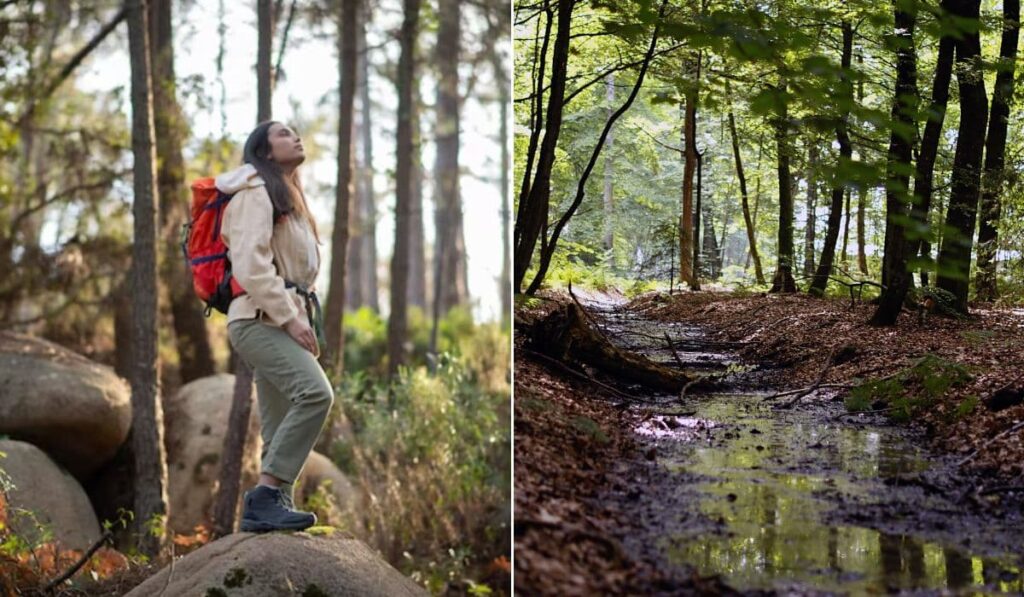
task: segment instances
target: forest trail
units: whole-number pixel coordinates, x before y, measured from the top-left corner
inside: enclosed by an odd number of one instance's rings
[[[629,515],[640,529],[620,538],[627,554],[670,568],[694,567],[703,576],[719,574],[729,586],[742,591],[772,590],[788,594],[868,593],[894,591],[931,594],[944,590],[1018,594],[1024,590],[1024,554],[1020,553],[1021,513],[1001,512],[975,497],[971,480],[957,472],[954,458],[931,453],[917,432],[875,416],[847,417],[841,402],[807,398],[791,409],[777,409],[767,398],[777,388],[766,388],[758,367],[741,366],[736,344],[709,341],[698,326],[654,321],[619,297],[576,294],[605,335],[618,347],[694,373],[722,375],[726,388],[709,394],[657,395],[636,386],[628,391],[639,399],[626,407],[636,414],[621,421],[641,421],[630,430],[658,473],[641,475],[645,481],[603,491],[600,500]],[[636,461],[623,460],[615,464],[615,474],[630,478]]]

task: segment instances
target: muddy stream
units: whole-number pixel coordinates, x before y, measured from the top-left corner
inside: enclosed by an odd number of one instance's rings
[[[861,415],[836,419],[846,411],[841,402],[811,394],[792,409],[782,411],[763,399],[778,388],[764,388],[758,368],[740,365],[737,345],[709,342],[699,328],[651,321],[620,304],[590,300],[586,306],[614,344],[678,368],[678,363],[663,337],[668,333],[686,370],[724,375],[729,389],[713,394],[678,396],[653,395],[639,387],[630,390],[642,400],[630,406],[643,420],[633,431],[658,473],[642,475],[628,462],[619,463],[619,474],[633,480],[629,486],[614,488],[601,497],[639,521],[644,532],[621,537],[626,551],[648,556],[668,568],[694,567],[703,575],[720,574],[730,586],[744,591],[802,595],[837,594],[1024,594],[1024,517],[1018,508],[998,507],[973,496],[970,480],[958,474],[953,459],[928,452],[926,440],[907,427],[890,424],[883,418]]]

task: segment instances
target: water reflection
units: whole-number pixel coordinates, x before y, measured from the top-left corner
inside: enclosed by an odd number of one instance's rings
[[[702,573],[721,573],[737,588],[788,588],[803,587],[852,593],[945,588],[1021,593],[1024,589],[1021,568],[1009,562],[986,558],[907,535],[888,534],[864,527],[829,524],[827,515],[837,501],[826,498],[841,495],[850,508],[872,499],[871,492],[897,491],[880,484],[878,480],[927,470],[928,463],[917,450],[885,431],[840,427],[816,420],[807,413],[771,414],[747,400],[731,399],[702,406],[697,418],[706,434],[695,439],[692,425],[680,425],[677,444],[681,446],[675,461],[667,449],[670,468],[686,470],[712,480],[701,486],[700,510],[712,521],[717,521],[725,532],[666,538],[663,547],[671,560],[696,565]]]

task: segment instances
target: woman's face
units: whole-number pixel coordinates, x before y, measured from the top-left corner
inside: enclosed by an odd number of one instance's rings
[[[285,167],[296,167],[306,159],[300,136],[287,126],[280,123],[274,123],[268,130],[268,137],[271,150],[270,159]]]

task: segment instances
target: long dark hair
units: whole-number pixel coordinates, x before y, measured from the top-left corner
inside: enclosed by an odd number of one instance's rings
[[[313,231],[318,243],[320,242],[317,226],[310,213],[297,174],[293,173],[291,180],[286,180],[284,173],[277,163],[266,157],[271,151],[269,136],[269,129],[279,121],[268,120],[258,124],[248,137],[243,150],[243,162],[253,165],[263,180],[274,209],[275,215],[292,214],[296,207],[296,199],[304,203],[299,206],[300,215],[305,216]]]

